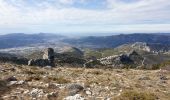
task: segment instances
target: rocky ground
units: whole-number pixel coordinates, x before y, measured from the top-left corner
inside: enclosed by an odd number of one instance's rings
[[[42,68],[31,66],[19,65],[7,63],[0,63],[0,100],[170,100],[170,71],[166,70],[146,70],[124,69],[92,69],[78,68],[60,67],[52,68],[48,67]]]

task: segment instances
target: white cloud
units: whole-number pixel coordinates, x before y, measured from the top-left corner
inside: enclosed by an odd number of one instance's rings
[[[60,25],[64,27],[65,26],[70,25],[77,27],[78,25],[80,29],[85,30],[89,26],[90,30],[99,30],[97,28],[99,27],[103,28],[102,30],[110,31],[112,30],[114,31],[123,29],[128,31],[131,30],[141,31],[142,30],[146,30],[148,31],[152,29],[153,31],[164,30],[169,30],[168,27],[164,28],[170,24],[170,4],[169,0],[139,0],[134,2],[126,3],[128,2],[123,2],[123,0],[106,0],[106,8],[103,10],[97,10],[85,9],[77,8],[73,6],[67,7],[61,6],[60,3],[68,5],[72,5],[77,1],[75,0],[59,0],[59,2],[54,0],[46,0],[39,2],[35,2],[35,5],[27,4],[29,3],[24,0],[11,0],[14,2],[6,2],[6,0],[0,0],[0,28],[17,28],[15,29],[21,28],[25,28],[30,27],[28,28],[35,27],[31,29],[35,29],[36,26],[39,30],[42,26],[46,26],[49,27],[54,26],[59,27]],[[89,0],[81,0],[82,3],[89,2]],[[146,29],[150,25],[151,25],[150,29]],[[115,26],[118,26],[119,28],[114,29]],[[97,27],[93,28],[90,26]],[[137,25],[139,27],[134,27]],[[75,30],[73,31],[76,31],[76,27]]]
[[[74,0],[59,0],[60,3],[67,4],[73,4],[74,2]]]

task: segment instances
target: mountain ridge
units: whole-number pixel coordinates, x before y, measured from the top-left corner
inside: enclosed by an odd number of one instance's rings
[[[164,34],[144,34],[140,33],[130,34],[123,34],[107,36],[88,36],[84,37],[74,38],[69,37],[55,34],[43,33],[36,34],[32,34],[16,33],[17,34],[12,34],[0,35],[0,49],[11,48],[27,46],[34,44],[36,48],[36,44],[41,45],[47,44],[47,46],[50,42],[51,44],[60,43],[67,44],[73,46],[83,48],[112,48],[125,44],[133,43],[138,42],[154,43],[161,44],[165,44],[170,45],[170,35]]]

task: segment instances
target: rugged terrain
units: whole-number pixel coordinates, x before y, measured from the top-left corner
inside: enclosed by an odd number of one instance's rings
[[[135,99],[142,100],[170,100],[170,71],[165,69],[157,70],[146,70],[124,69],[100,69],[92,68],[94,69],[78,68],[60,67],[60,66],[52,68],[44,67],[46,68],[41,68],[34,66],[19,65],[8,63],[0,63],[0,99],[5,100],[64,100],[62,99],[69,100],[85,100],[83,99],[90,100],[137,100]]]
[[[68,38],[63,36],[46,34],[10,34],[6,35],[0,36],[0,85],[0,100],[169,100],[170,98],[170,35],[150,34],[137,34],[119,35],[103,37]]]

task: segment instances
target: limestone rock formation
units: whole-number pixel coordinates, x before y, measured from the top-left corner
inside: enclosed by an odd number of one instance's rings
[[[143,59],[144,58],[135,51],[131,51],[130,53],[117,55],[113,56],[111,56],[99,59],[100,63],[104,65],[110,65],[114,67],[123,67],[125,65],[133,65],[137,67],[137,66],[142,64]]]
[[[53,48],[48,48],[44,50],[44,52],[43,59],[54,60],[54,52]]]
[[[45,49],[43,57],[44,60],[48,60],[50,64],[50,66],[54,66],[54,52],[53,48],[49,48]]]
[[[50,61],[49,63],[49,60],[45,59],[32,59],[28,61],[28,65],[31,66],[41,66],[42,67],[47,66],[51,66],[52,65]]]
[[[54,67],[55,66],[54,61],[54,50],[52,48],[48,48],[44,50],[44,52],[43,59],[32,59],[28,61],[28,65],[31,66],[43,66],[41,67],[48,66],[53,66]]]

